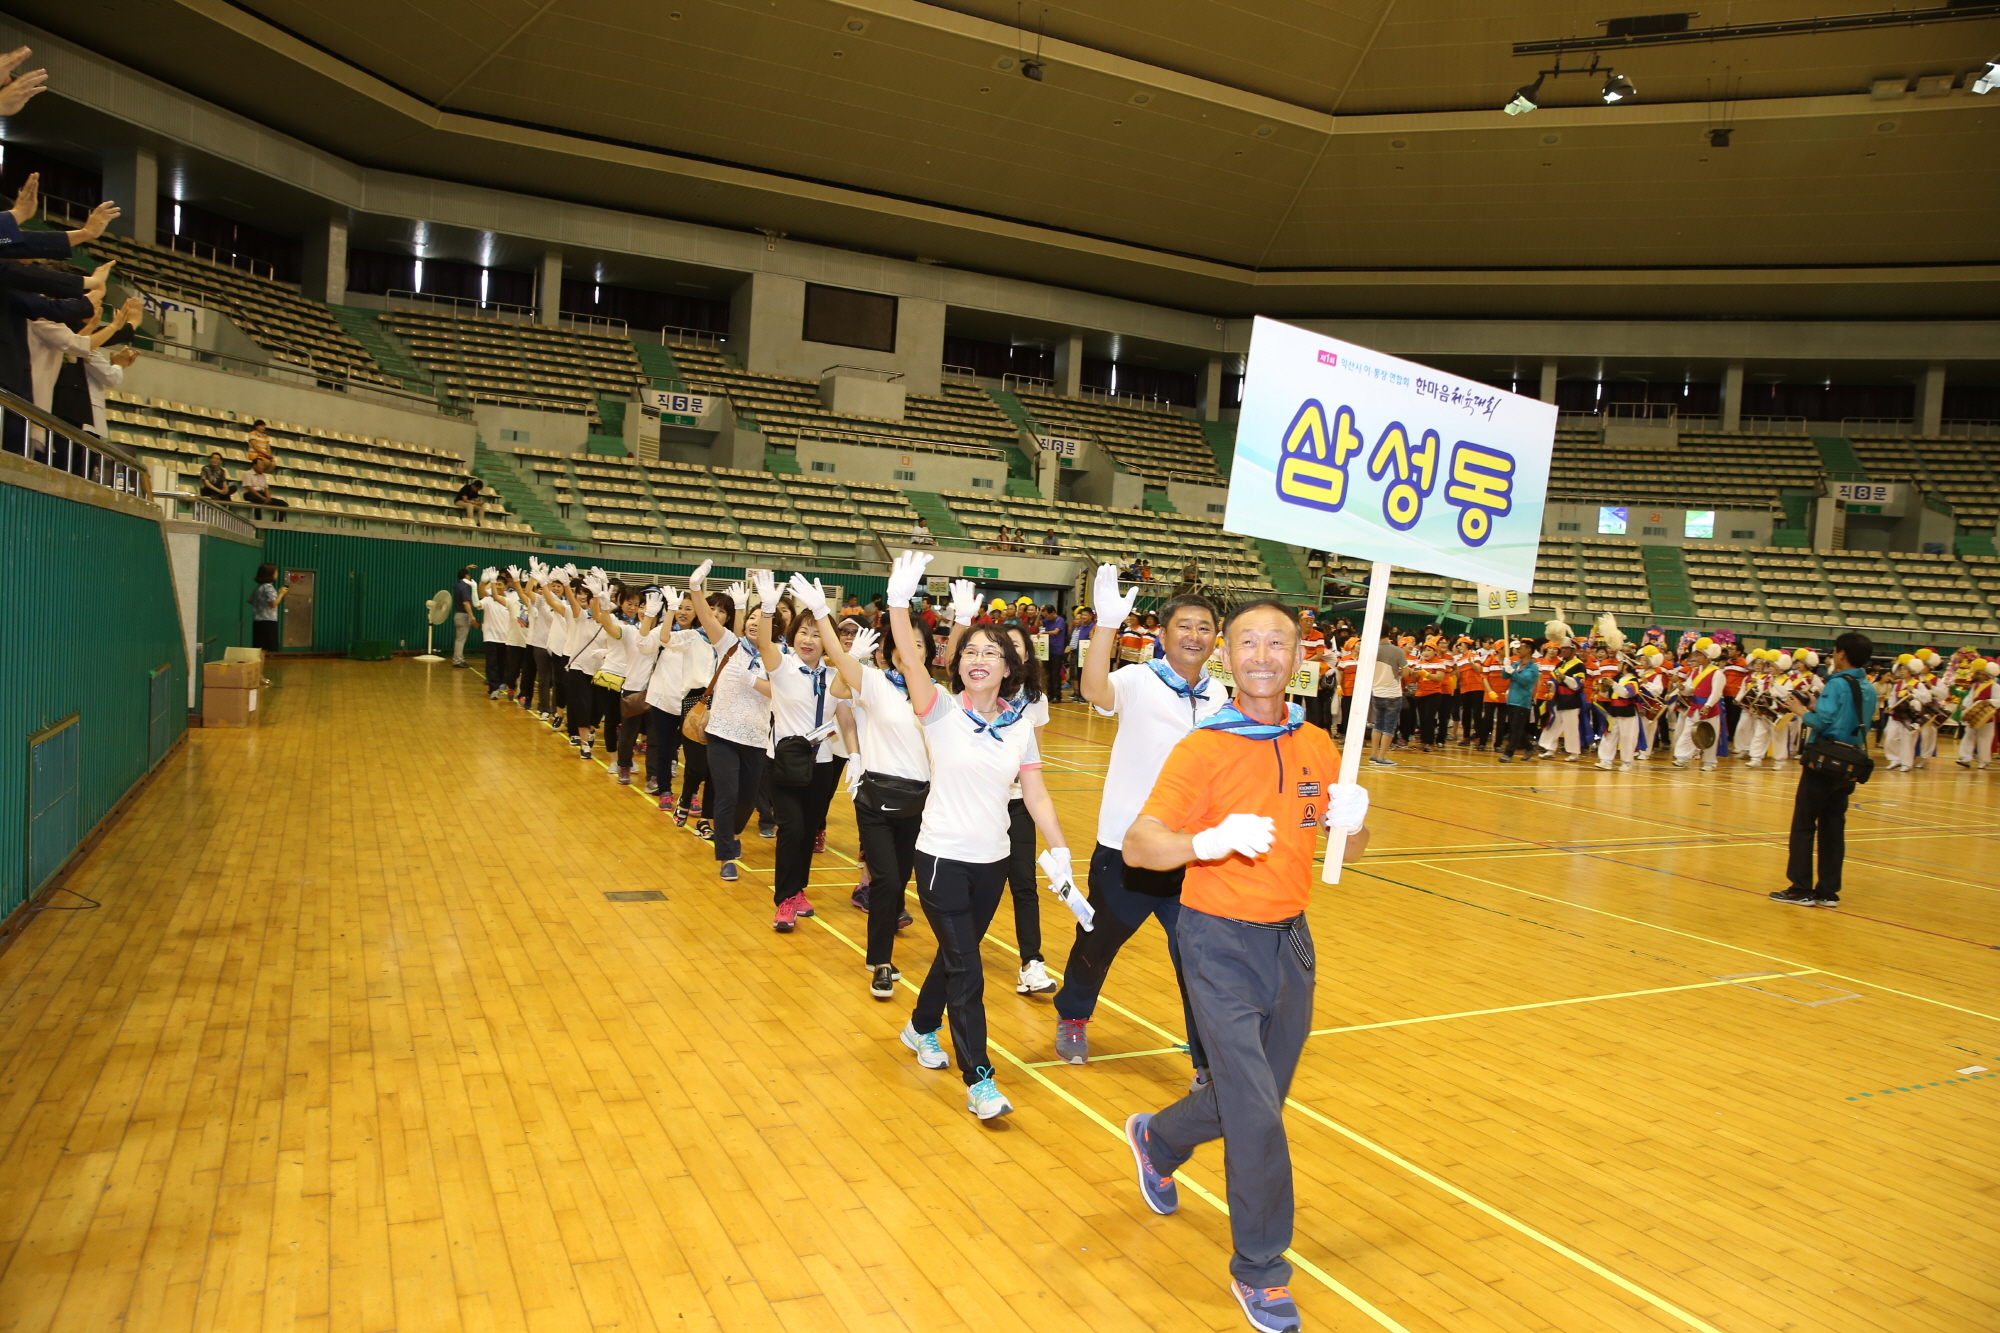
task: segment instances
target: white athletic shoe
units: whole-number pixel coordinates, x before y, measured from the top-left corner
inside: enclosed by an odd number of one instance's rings
[[[1760,766],[1762,761],[1759,757],[1752,756],[1746,759],[1746,765],[1753,767]]]
[[[936,1032],[921,1034],[916,1032],[908,1020],[900,1035],[902,1042],[915,1053],[919,1066],[930,1069],[941,1069],[947,1067],[949,1060],[941,1045]]]
[[[1012,1105],[999,1090],[993,1078],[989,1075],[968,1087],[967,1110],[979,1119],[986,1120],[1005,1115],[1012,1111]]]
[[[1630,761],[1626,761],[1618,764],[1618,771],[1623,772],[1631,771],[1634,764]]]
[[[1606,762],[1600,761],[1595,764],[1596,768],[1603,771],[1612,771],[1614,766]]]
[[[1714,771],[1718,768],[1718,764],[1714,762],[1708,762],[1703,765],[1703,771],[1708,772]]]
[[[1024,995],[1048,994],[1058,989],[1058,983],[1047,975],[1043,961],[1038,959],[1028,961],[1019,971],[1017,992]]]

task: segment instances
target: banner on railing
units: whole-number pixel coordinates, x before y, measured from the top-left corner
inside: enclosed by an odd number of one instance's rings
[[[690,425],[706,414],[713,400],[705,396],[679,392],[648,389],[642,392],[641,400],[642,406],[667,415],[689,419]]]
[[[1260,317],[1253,327],[1225,524],[1233,532],[1503,587],[1532,587],[1558,409],[1549,404]]]
[[[1083,441],[1071,438],[1051,436],[1039,436],[1037,438],[1041,449],[1054,453],[1061,457],[1078,458]]]

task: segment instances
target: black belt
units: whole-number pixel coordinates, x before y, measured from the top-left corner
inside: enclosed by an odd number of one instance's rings
[[[1314,970],[1315,960],[1310,938],[1305,929],[1305,914],[1302,912],[1289,920],[1278,922],[1258,922],[1230,918],[1238,924],[1266,931],[1288,933],[1293,950],[1303,967],[1309,972]]]

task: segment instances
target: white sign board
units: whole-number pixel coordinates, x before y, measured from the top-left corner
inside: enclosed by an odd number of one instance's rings
[[[1477,587],[1478,601],[1477,615],[1488,618],[1505,618],[1525,613],[1529,606],[1530,596],[1528,591],[1482,583]]]
[[[1483,583],[1532,588],[1557,407],[1261,317],[1254,322],[1225,521],[1228,531]]]
[[[1841,482],[1832,484],[1832,497],[1850,506],[1877,506],[1879,512],[1889,515],[1897,515],[1904,512],[1904,497],[1902,484]]]
[[[1041,449],[1054,453],[1061,457],[1074,458],[1078,457],[1082,442],[1076,439],[1050,436],[1037,437]]]
[[[663,414],[700,419],[708,410],[712,400],[706,396],[670,391],[648,389],[642,391],[641,402],[643,407],[650,408]]]

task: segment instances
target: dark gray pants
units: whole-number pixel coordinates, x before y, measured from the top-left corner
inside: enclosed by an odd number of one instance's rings
[[[1314,977],[1299,958],[1289,934],[1214,916],[1183,904],[1177,933],[1188,995],[1209,1064],[1211,1081],[1154,1116],[1150,1124],[1155,1169],[1165,1176],[1184,1164],[1199,1145],[1221,1137],[1234,1250],[1229,1269],[1236,1280],[1255,1288],[1289,1285],[1293,1268],[1283,1255],[1292,1242],[1294,1210],[1293,1174],[1281,1112],[1311,1023]]]

